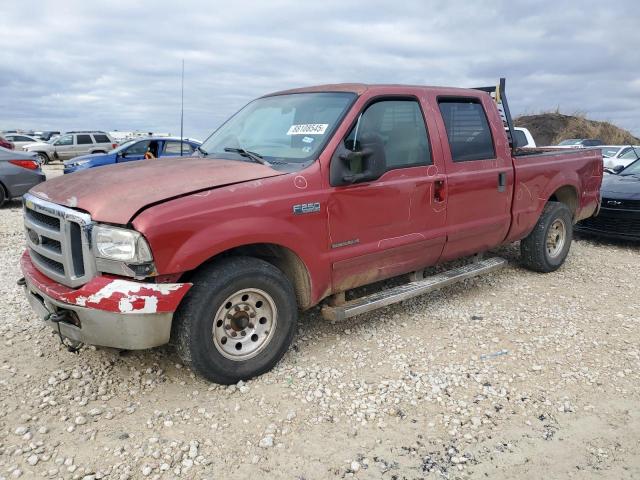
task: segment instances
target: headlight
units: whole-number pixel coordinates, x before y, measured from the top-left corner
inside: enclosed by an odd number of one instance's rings
[[[88,161],[90,160],[83,160],[81,161],[71,162],[67,165],[70,166],[75,167],[84,165],[90,162]]]
[[[93,228],[93,243],[95,247],[95,253],[97,257],[124,262],[132,264],[139,264],[153,261],[150,249],[146,241],[141,234],[135,231],[122,228],[99,225]]]

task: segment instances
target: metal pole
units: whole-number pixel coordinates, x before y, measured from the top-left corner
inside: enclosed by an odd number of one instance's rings
[[[182,61],[182,66],[181,89],[181,104],[180,137],[181,138],[180,145],[180,156],[183,156],[183,129],[184,107],[184,58]]]

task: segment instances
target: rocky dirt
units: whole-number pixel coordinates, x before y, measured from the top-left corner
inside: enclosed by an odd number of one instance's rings
[[[24,245],[19,202],[10,202],[0,212],[0,479],[22,478],[105,479],[150,478],[416,479],[429,478],[603,478],[628,479],[640,477],[640,289],[640,246],[583,239],[574,242],[567,264],[556,273],[541,275],[521,269],[516,245],[498,250],[510,264],[502,271],[333,326],[321,319],[316,309],[301,316],[295,345],[273,371],[257,379],[227,387],[210,384],[191,373],[168,347],[133,353],[86,346],[79,354],[69,353],[31,311],[15,281],[20,277],[18,259]]]

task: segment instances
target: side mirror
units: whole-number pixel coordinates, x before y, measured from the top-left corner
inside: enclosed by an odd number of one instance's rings
[[[612,168],[612,169],[615,174],[619,174],[623,169],[624,171],[625,166],[621,165],[616,165],[616,166]]]
[[[331,186],[341,186],[376,180],[384,173],[385,158],[382,144],[368,144],[363,142],[362,148],[357,151],[353,151],[349,150],[343,145],[337,149],[332,159],[330,167],[330,182]]]

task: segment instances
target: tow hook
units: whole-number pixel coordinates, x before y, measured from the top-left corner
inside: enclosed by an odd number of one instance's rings
[[[82,346],[82,342],[72,341],[71,339],[69,343],[65,342],[65,337],[62,336],[60,325],[60,322],[73,323],[73,322],[69,320],[69,316],[70,312],[65,310],[61,310],[56,312],[50,313],[45,320],[52,322],[57,324],[57,329],[59,337],[61,343],[69,352],[74,353],[78,353]]]
[[[22,287],[26,285],[26,281],[24,277],[21,278],[16,281],[18,282],[16,282],[18,286]]]

